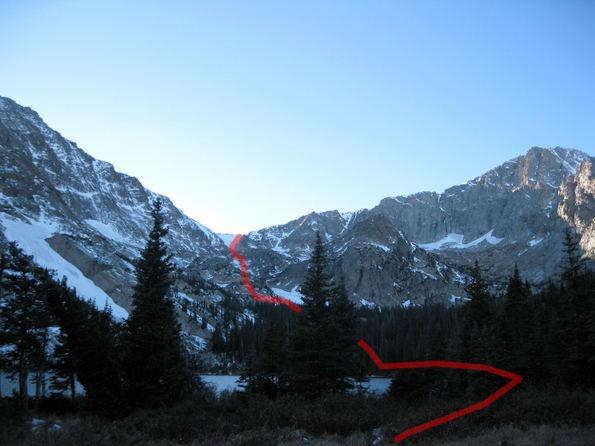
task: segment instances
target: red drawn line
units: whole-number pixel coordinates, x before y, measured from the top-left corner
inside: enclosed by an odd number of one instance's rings
[[[390,363],[383,363],[370,346],[365,341],[360,340],[357,344],[364,349],[378,367],[383,370],[398,369],[425,368],[433,367],[475,370],[483,371],[507,378],[511,380],[508,384],[503,387],[486,399],[478,403],[410,429],[395,437],[394,442],[399,442],[405,438],[412,435],[455,419],[462,416],[484,408],[491,404],[515,386],[521,382],[522,376],[493,367],[481,364],[464,363],[444,361],[426,361],[412,362]]]
[[[495,401],[522,381],[522,376],[486,365],[445,361],[427,361],[392,363],[383,363],[370,346],[365,341],[361,340],[357,344],[366,352],[378,367],[383,370],[398,369],[427,368],[434,367],[484,371],[512,380],[486,399],[480,402],[460,410],[407,430],[394,438],[394,442],[397,443],[410,436],[486,407]],[[236,248],[243,235],[238,234],[229,246],[232,257],[240,263],[242,280],[244,285],[254,299],[259,301],[286,305],[297,313],[301,312],[301,308],[289,299],[258,294],[250,282],[245,258],[237,253]]]
[[[240,262],[242,280],[244,285],[250,294],[255,300],[259,301],[286,305],[299,314],[301,307],[300,307],[289,299],[258,294],[250,282],[247,270],[247,266],[246,259],[237,252],[236,248],[242,237],[242,235],[238,234],[229,246],[229,249],[233,258]]]

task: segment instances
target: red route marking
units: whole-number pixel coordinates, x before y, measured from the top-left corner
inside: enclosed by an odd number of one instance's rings
[[[407,430],[394,438],[396,444],[407,437],[481,409],[485,408],[522,381],[522,376],[486,365],[445,361],[427,361],[392,363],[383,363],[370,346],[365,341],[361,340],[356,343],[366,352],[378,367],[383,370],[398,369],[427,368],[434,367],[485,371],[512,380],[485,400],[460,410]],[[232,257],[240,263],[242,280],[244,285],[254,299],[258,301],[287,305],[298,314],[302,309],[289,299],[258,294],[250,282],[245,258],[237,253],[236,248],[243,235],[238,234],[229,246]]]
[[[300,307],[289,299],[258,294],[250,282],[247,270],[246,258],[238,254],[236,248],[242,237],[242,235],[238,234],[229,246],[229,249],[233,258],[240,262],[242,280],[244,285],[250,294],[255,300],[259,301],[286,305],[297,313],[301,312],[301,307]]]
[[[491,404],[515,386],[521,382],[522,376],[487,365],[444,361],[423,361],[415,362],[383,363],[370,346],[365,341],[360,340],[357,344],[364,349],[379,368],[383,370],[398,369],[425,368],[434,367],[473,370],[480,370],[510,379],[511,381],[485,400],[455,412],[407,430],[394,438],[394,443],[399,442],[405,438],[412,435],[455,419],[462,416],[484,408]]]

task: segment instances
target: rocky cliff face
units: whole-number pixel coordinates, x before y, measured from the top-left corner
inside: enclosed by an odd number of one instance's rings
[[[216,276],[229,276],[234,268],[227,247],[214,232],[186,216],[166,197],[145,189],[138,179],[115,171],[111,164],[95,159],[46,125],[33,110],[20,106],[10,99],[0,97],[0,223],[6,240],[15,240],[41,264],[67,276],[71,286],[75,286],[84,297],[97,299],[99,305],[104,299],[114,305],[115,314],[124,317],[131,306],[130,298],[134,282],[133,263],[145,243],[150,225],[150,205],[158,195],[163,201],[166,224],[170,230],[168,242],[178,268],[179,289],[191,293],[191,287],[181,279],[187,270],[196,278],[209,281]],[[221,293],[213,291],[203,299],[221,300]]]
[[[330,269],[336,280],[342,280],[356,303],[363,305],[404,305],[435,301],[453,302],[464,296],[465,273],[477,259],[493,281],[505,281],[517,262],[524,277],[539,285],[554,277],[562,255],[562,233],[567,226],[576,227],[587,255],[595,253],[595,185],[592,158],[577,150],[533,148],[526,153],[462,185],[452,187],[441,193],[427,192],[383,199],[376,207],[349,213],[330,212],[313,213],[280,225],[251,232],[238,244],[238,252],[246,257],[253,284],[260,293],[299,299],[298,287],[303,279],[317,230],[326,241],[331,260]],[[46,125],[36,113],[6,98],[0,98],[0,222],[5,239],[15,239],[47,266],[57,269],[86,297],[111,299],[124,310],[129,309],[133,279],[133,262],[143,245],[150,225],[149,204],[158,195],[144,188],[136,178],[116,172],[111,164],[95,159]],[[221,238],[177,209],[169,199],[161,195],[170,232],[169,246],[177,265],[178,288],[187,317],[180,313],[187,331],[207,338],[210,333],[197,329],[189,319],[216,324],[221,311],[211,309],[227,299],[250,300],[242,284],[239,269]]]
[[[335,211],[309,215],[289,223],[251,233],[244,246],[255,276],[275,278],[267,282],[286,291],[293,290],[306,267],[299,267],[313,243],[315,231],[319,230],[329,243],[336,278],[343,276],[348,290],[357,299],[384,305],[407,302],[447,301],[464,295],[462,284],[467,270],[477,260],[485,270],[488,277],[496,282],[505,282],[517,262],[525,278],[538,285],[554,278],[562,258],[562,233],[568,225],[575,227],[581,236],[581,245],[589,254],[595,250],[595,229],[592,225],[595,208],[593,173],[591,157],[581,152],[559,148],[545,149],[534,147],[526,153],[462,185],[451,187],[442,193],[426,192],[383,199],[378,206],[349,214],[340,214]]]
[[[486,268],[491,276],[497,279],[509,276],[516,261],[527,279],[539,284],[551,278],[560,260],[561,234],[564,224],[557,211],[561,197],[558,193],[563,182],[577,170],[582,163],[591,159],[586,154],[573,150],[532,148],[526,155],[516,158],[465,184],[448,189],[441,194],[429,193],[416,194],[406,197],[387,198],[369,212],[386,215],[407,238],[421,247],[436,253],[443,259],[461,267],[477,259]],[[460,243],[448,242],[457,239]]]
[[[581,235],[580,244],[586,255],[591,258],[595,257],[595,170],[592,159],[581,164],[575,175],[568,177],[562,185],[560,189],[560,200],[557,207],[558,214],[571,226],[576,228],[577,232]]]

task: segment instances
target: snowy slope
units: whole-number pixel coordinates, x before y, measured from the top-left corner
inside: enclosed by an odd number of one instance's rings
[[[128,312],[116,304],[109,295],[98,287],[89,279],[85,277],[81,271],[54,251],[45,240],[53,235],[59,229],[54,222],[39,222],[30,219],[28,223],[0,214],[0,221],[4,229],[5,236],[10,240],[17,240],[19,246],[25,253],[34,257],[35,262],[41,266],[55,271],[58,279],[62,277],[67,277],[67,282],[70,287],[76,288],[78,295],[88,300],[93,300],[98,308],[104,308],[107,303],[112,309],[114,316],[121,319],[127,318]]]

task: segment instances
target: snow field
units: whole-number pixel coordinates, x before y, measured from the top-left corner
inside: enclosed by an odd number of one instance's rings
[[[124,319],[128,318],[128,312],[113,301],[110,296],[98,287],[89,279],[84,276],[81,271],[54,251],[45,240],[50,237],[59,229],[57,224],[37,221],[29,219],[30,223],[19,220],[14,220],[5,216],[0,216],[1,221],[5,229],[5,235],[9,241],[15,240],[25,253],[34,257],[34,261],[43,267],[54,270],[58,279],[66,275],[69,287],[74,287],[79,295],[87,300],[94,300],[97,307],[102,310],[107,303],[112,308],[113,314],[116,318]]]

